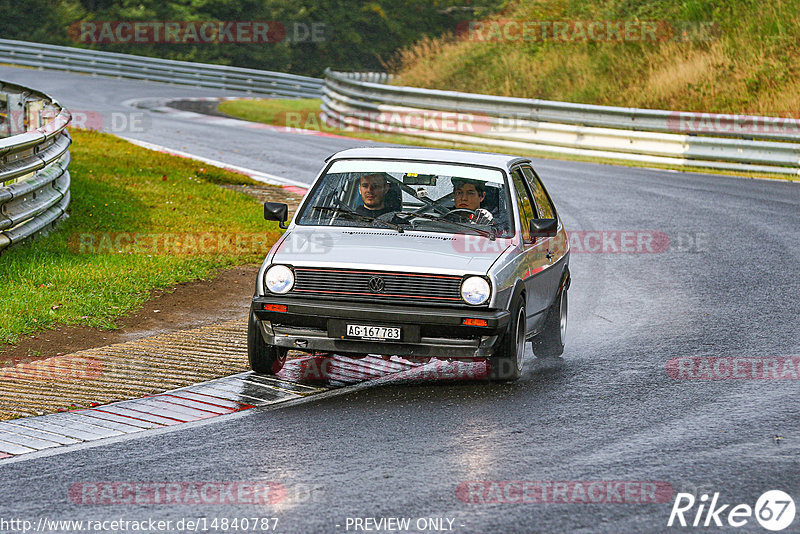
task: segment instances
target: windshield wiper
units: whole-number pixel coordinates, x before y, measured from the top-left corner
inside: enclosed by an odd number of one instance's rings
[[[493,241],[496,239],[496,235],[494,231],[490,232],[485,230],[474,227],[473,225],[461,223],[440,218],[432,215],[406,211],[395,212],[395,215],[403,215],[415,217],[419,217],[425,219],[450,224],[460,228],[467,229],[475,232],[482,236],[486,237]]]
[[[325,211],[333,211],[349,215],[359,220],[370,222],[377,222],[385,225],[395,230],[399,233],[403,233],[404,232],[403,228],[396,224],[374,217],[362,214],[346,208],[342,207],[316,206],[312,206],[312,210]]]

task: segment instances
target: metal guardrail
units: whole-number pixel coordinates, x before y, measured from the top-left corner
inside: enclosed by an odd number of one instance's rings
[[[213,88],[244,91],[256,95],[322,98],[322,118],[331,125],[418,136],[435,141],[511,149],[698,168],[790,174],[800,174],[800,122],[796,119],[704,114],[592,105],[455,92],[386,85],[392,76],[381,73],[339,73],[328,70],[324,80],[282,73],[137,56],[75,48],[0,39],[0,62],[37,67]],[[713,128],[684,129],[686,118],[696,123],[699,115],[712,124]]]
[[[386,72],[347,72],[346,75],[348,79],[382,84],[388,84],[392,82],[394,78],[394,75]]]
[[[417,136],[440,142],[485,146],[489,148],[523,150],[710,169],[789,174],[800,174],[800,120],[787,118],[719,115],[601,106],[424,89],[375,83],[363,74],[341,73],[327,70],[322,99],[322,119],[333,126]],[[685,132],[687,118],[690,124],[705,121],[712,125],[711,131]]]
[[[154,81],[198,87],[241,91],[255,95],[319,98],[322,90],[323,79],[283,73],[218,65],[164,59],[12,40],[0,39],[0,63],[116,77]]]
[[[65,128],[71,119],[69,112],[60,106],[56,100],[36,90],[10,83],[0,82],[0,251],[48,229],[65,215],[70,199],[70,176],[68,170],[70,158],[68,150],[71,140]]]

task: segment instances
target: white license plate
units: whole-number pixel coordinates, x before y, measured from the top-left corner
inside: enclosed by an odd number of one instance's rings
[[[346,335],[349,337],[355,337],[367,339],[398,340],[401,340],[401,328],[397,327],[385,327],[347,324]]]

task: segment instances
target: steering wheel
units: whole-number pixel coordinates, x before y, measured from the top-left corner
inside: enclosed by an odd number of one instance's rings
[[[451,220],[466,219],[470,221],[476,217],[476,212],[472,210],[468,209],[461,208],[457,208],[449,211],[449,212],[440,218],[446,220]]]

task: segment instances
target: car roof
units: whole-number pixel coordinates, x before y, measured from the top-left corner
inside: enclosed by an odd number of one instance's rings
[[[326,161],[337,159],[385,159],[416,160],[480,165],[485,166],[508,168],[513,164],[520,162],[530,162],[530,159],[517,156],[496,153],[413,147],[363,147],[343,150],[332,155]]]

